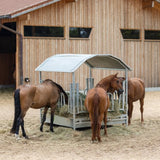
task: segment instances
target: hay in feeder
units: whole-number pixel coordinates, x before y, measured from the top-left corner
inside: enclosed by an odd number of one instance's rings
[[[114,100],[114,108],[112,109],[112,102],[110,102],[110,107],[109,108],[111,111],[108,112],[108,116],[111,117],[115,117],[125,113],[125,111],[119,109],[122,108],[122,104],[117,101],[119,100]]]
[[[59,114],[58,115],[66,117],[67,117],[71,114],[68,112],[68,105],[65,105],[59,108]]]
[[[110,107],[109,105],[110,112],[109,110],[107,114],[109,118],[113,118],[117,116],[121,116],[119,115],[127,113],[126,112],[126,106],[124,106],[124,110],[120,110],[122,107],[122,103],[119,103],[118,100],[114,100],[113,108],[112,105],[112,101],[110,101]],[[69,106],[65,104],[66,105],[60,106],[60,105],[56,107],[55,114],[56,115],[68,118],[72,118],[73,116],[73,108],[69,108]],[[84,103],[79,103],[80,106],[79,107],[75,106],[75,111],[76,117],[80,118],[81,117],[89,117],[89,116],[88,112],[84,106],[85,95],[81,93],[80,95],[81,99],[83,102]],[[50,108],[48,113],[49,115],[50,117]],[[42,112],[43,114],[43,109]]]

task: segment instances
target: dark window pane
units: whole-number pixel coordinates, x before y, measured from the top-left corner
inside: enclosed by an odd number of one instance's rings
[[[157,31],[145,30],[145,39],[156,40],[160,40],[160,31]]]
[[[38,26],[24,26],[24,36],[28,36],[39,37],[64,37],[64,27],[54,27]]]
[[[70,34],[70,38],[89,38],[91,32],[91,28],[84,28],[70,27],[69,32],[70,30],[69,36]]]
[[[133,30],[127,29],[129,30],[123,29],[121,29],[121,33],[123,37],[123,39],[140,39],[140,31],[138,30]]]

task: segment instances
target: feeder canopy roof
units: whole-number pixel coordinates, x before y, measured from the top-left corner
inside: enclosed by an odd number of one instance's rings
[[[58,54],[48,58],[39,65],[35,70],[36,71],[56,72],[65,72],[72,73],[76,71],[83,63],[87,64],[88,66],[92,68],[104,69],[108,69],[127,70],[131,70],[129,66],[126,65],[123,61],[116,57],[109,54]]]

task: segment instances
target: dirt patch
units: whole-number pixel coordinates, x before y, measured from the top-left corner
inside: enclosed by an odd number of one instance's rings
[[[30,139],[28,140],[21,138],[20,140],[16,140],[13,134],[10,134],[10,130],[13,122],[14,112],[13,90],[0,90],[0,109],[1,107],[0,116],[0,159],[11,160],[23,159],[24,160],[50,160],[52,159],[61,160],[65,159],[70,160],[85,160],[95,160],[123,160],[159,160],[160,158],[160,92],[148,92],[146,93],[144,109],[144,124],[141,125],[140,120],[139,102],[134,103],[134,108],[132,122],[131,126],[116,125],[107,128],[108,132],[108,137],[103,136],[103,130],[101,130],[102,139],[102,143],[95,143],[93,144],[90,142],[91,138],[91,129],[79,130],[75,131],[69,128],[61,127],[54,127],[54,133],[49,132],[49,126],[44,124],[44,132],[39,132],[40,122],[40,110],[29,109],[25,118],[25,128],[28,135]]]

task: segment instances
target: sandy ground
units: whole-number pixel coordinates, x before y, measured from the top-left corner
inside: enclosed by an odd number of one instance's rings
[[[69,160],[123,160],[160,160],[160,92],[148,92],[146,93],[144,109],[144,122],[141,126],[140,119],[139,102],[134,103],[134,109],[132,121],[132,124],[129,126],[116,125],[108,128],[108,137],[103,136],[103,130],[101,130],[102,138],[102,143],[91,143],[91,131],[90,129],[78,131],[63,127],[55,127],[55,132],[53,133],[49,132],[49,126],[45,125],[44,128],[44,132],[39,132],[40,121],[40,117],[39,110],[29,109],[25,118],[25,128],[28,135],[30,139],[28,140],[21,138],[20,140],[16,140],[13,134],[10,134],[10,129],[12,125],[14,112],[13,97],[12,90],[8,91],[1,90],[0,93],[0,154],[0,160],[16,160],[20,159],[25,160]]]

